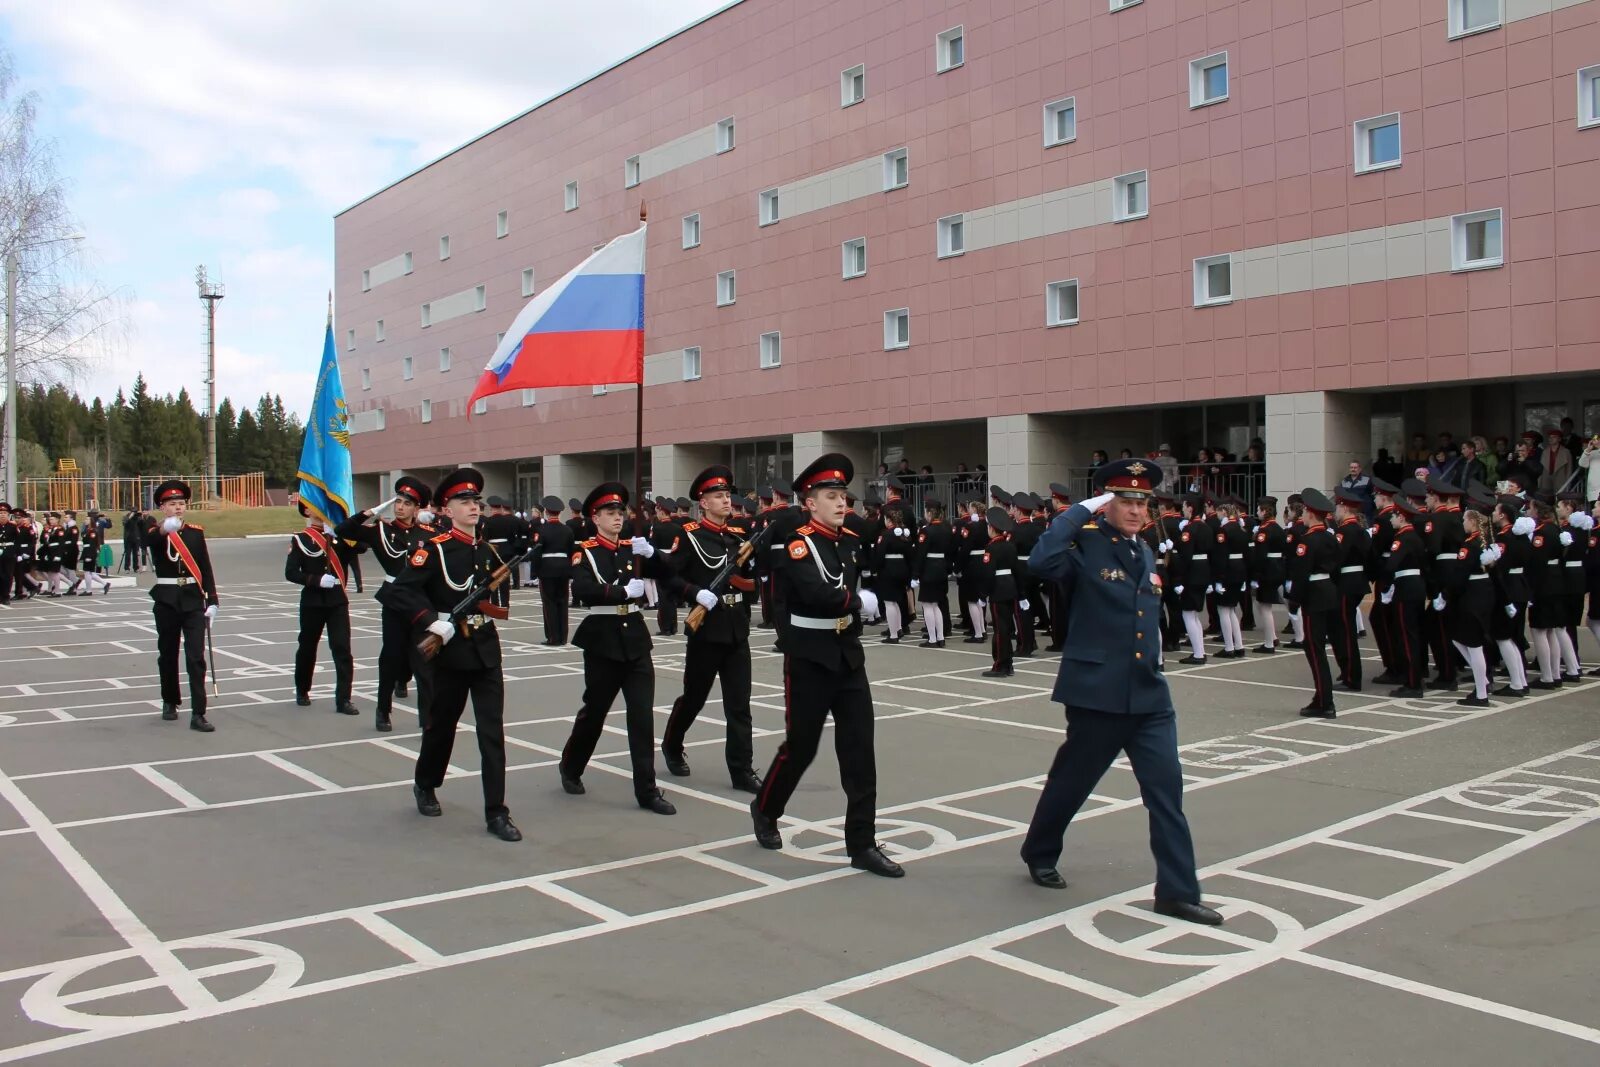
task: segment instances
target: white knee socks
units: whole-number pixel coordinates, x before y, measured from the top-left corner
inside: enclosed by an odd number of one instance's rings
[[[1540,680],[1547,683],[1555,681],[1557,676],[1556,656],[1552,630],[1532,627],[1529,631],[1530,641],[1534,650],[1540,673]]]
[[[982,638],[986,635],[984,611],[977,600],[967,602],[970,617],[973,623],[974,631],[974,637]]]
[[[1528,686],[1523,652],[1510,639],[1502,639],[1496,642],[1503,662],[1508,670],[1510,688],[1524,691]]]
[[[922,602],[921,607],[928,642],[933,643],[943,642],[945,636],[943,614],[937,605],[927,602]]]
[[[891,599],[885,599],[884,605],[889,638],[899,638],[901,630],[901,615],[899,603]]]
[[[1562,627],[1551,631],[1554,636],[1558,648],[1562,673],[1569,675],[1581,673],[1581,667],[1571,635]]]
[[[1258,601],[1256,606],[1258,619],[1263,635],[1263,645],[1268,648],[1275,648],[1278,629],[1275,617],[1275,604]]]
[[[1195,658],[1204,658],[1206,654],[1204,643],[1203,627],[1201,623],[1199,612],[1187,611],[1182,612],[1183,621],[1187,635],[1191,644],[1192,654]]]
[[[1474,696],[1480,699],[1487,698],[1487,673],[1486,660],[1482,646],[1470,648],[1459,641],[1453,641],[1453,645],[1460,653],[1470,668],[1473,678]]]
[[[1225,651],[1231,652],[1243,648],[1242,608],[1238,606],[1218,608],[1219,623]]]
[[[1297,643],[1304,641],[1304,628],[1302,615],[1300,611],[1295,611],[1289,616],[1292,627],[1292,635]]]

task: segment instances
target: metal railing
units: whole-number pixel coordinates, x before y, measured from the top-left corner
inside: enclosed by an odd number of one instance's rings
[[[270,502],[263,472],[219,478],[215,493],[211,491],[203,475],[174,476],[169,474],[118,478],[96,478],[81,474],[20,479],[12,504],[34,512],[97,509],[107,514],[129,510],[133,506],[145,511],[153,507],[153,492],[156,486],[171,477],[181,477],[192,489],[191,507],[203,509],[268,506]]]
[[[1220,497],[1236,497],[1253,510],[1257,500],[1266,493],[1265,463],[1178,464],[1175,482],[1164,478],[1163,489],[1178,494],[1209,491]],[[989,503],[990,484],[986,472],[936,472],[932,474],[897,475],[908,487],[905,496],[918,514],[928,499],[938,499],[948,512],[956,510],[961,503],[976,496]],[[1059,483],[1069,490],[1075,502],[1093,496],[1094,468],[1089,466],[1066,467],[1046,478],[1040,485],[1001,484],[1001,488],[1012,493],[1024,490],[1049,498],[1049,482]],[[885,497],[883,476],[873,475],[866,483],[880,498]],[[1146,458],[1144,462],[1155,465],[1157,461]]]

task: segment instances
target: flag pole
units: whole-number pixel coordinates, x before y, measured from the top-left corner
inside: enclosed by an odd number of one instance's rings
[[[642,535],[647,531],[644,503],[642,466],[644,397],[643,332],[642,330],[637,364],[636,409],[636,430],[634,454],[635,477],[634,502],[636,509],[634,526],[636,533]],[[647,211],[645,203],[641,201],[639,215],[641,226],[647,222]],[[642,307],[644,296],[642,275],[641,280],[641,321],[643,321]]]

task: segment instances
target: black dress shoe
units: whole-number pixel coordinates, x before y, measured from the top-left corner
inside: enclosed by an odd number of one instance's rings
[[[442,809],[432,789],[425,788],[418,784],[413,784],[413,795],[418,811],[422,816],[437,817],[442,816]]]
[[[1529,683],[1532,689],[1545,690],[1557,690],[1562,688],[1562,684],[1559,680],[1547,682],[1541,679],[1532,679]]]
[[[1490,701],[1486,698],[1480,698],[1473,695],[1461,699],[1455,702],[1459,706],[1473,708],[1487,708],[1491,706]]]
[[[378,712],[376,715],[375,727],[378,732],[391,732],[393,728],[390,714],[386,712]]]
[[[1528,690],[1526,687],[1519,689],[1509,685],[1493,690],[1492,695],[1499,697],[1521,698],[1528,694]]]
[[[993,669],[982,673],[982,677],[991,678],[1008,678],[1014,676],[1014,670],[1009,670]]]
[[[671,802],[667,800],[660,789],[655,789],[650,793],[637,797],[637,802],[641,808],[663,815],[671,815],[676,814],[676,808]]]
[[[355,716],[360,714],[359,709],[350,701],[339,702],[336,708],[336,712],[341,715]]]
[[[899,878],[904,876],[904,869],[885,855],[879,846],[875,845],[851,856],[851,867],[887,878]]]
[[[1157,899],[1154,903],[1153,909],[1158,914],[1202,925],[1215,926],[1223,925],[1223,918],[1217,911],[1198,903],[1164,900]]]
[[[1203,656],[1197,657],[1191,654],[1178,660],[1178,664],[1189,665],[1204,665],[1207,661],[1207,657]]]
[[[1371,680],[1375,686],[1392,685],[1399,683],[1401,680],[1386,670]]]
[[[310,706],[312,702],[308,694],[302,694],[296,694],[295,702],[297,706],[304,707]]]
[[[1036,867],[1030,865],[1027,870],[1033,883],[1044,888],[1056,890],[1064,890],[1068,888],[1068,884],[1055,867]]]
[[[1312,702],[1299,711],[1300,717],[1313,717],[1331,719],[1336,718],[1336,710],[1331,706],[1325,707]]]
[[[663,746],[661,751],[665,765],[671,774],[678,777],[688,777],[691,773],[691,769],[682,749],[670,750]]]
[[[942,647],[942,642],[932,642],[924,640],[925,641],[920,642],[917,647],[922,648],[931,648]]]
[[[508,815],[496,815],[487,821],[487,832],[506,842],[520,842],[523,837],[521,831],[517,828]]]
[[[1270,646],[1262,645],[1252,650],[1254,654],[1265,655],[1271,655],[1276,654],[1277,650],[1276,646]]]
[[[1062,652],[1064,646],[1057,644],[1052,644],[1045,646],[1044,651],[1052,653],[1058,653]],[[1168,651],[1172,651],[1176,649],[1168,649]]]
[[[202,713],[195,712],[191,714],[190,725],[191,730],[208,733],[214,732],[215,726],[208,721]]]
[[[889,644],[899,644],[901,639],[898,637],[885,637],[881,639],[880,643]]]
[[[1362,687],[1360,683],[1353,683],[1346,681],[1341,681],[1337,686],[1340,690],[1348,692],[1362,692]]]
[[[1402,686],[1390,691],[1389,696],[1393,698],[1419,699],[1423,697],[1425,692],[1420,688],[1414,688]]]
[[[775,821],[761,813],[758,799],[751,802],[750,809],[756,841],[764,850],[782,850],[783,842]]]
[[[409,695],[409,686],[405,683],[397,683],[394,688],[394,696],[400,698],[407,698]]]
[[[176,704],[171,704],[163,703],[161,717],[164,721],[176,721],[179,716]]]
[[[759,793],[762,785],[762,779],[751,769],[747,768],[742,770],[730,770],[731,786],[736,790],[754,794]]]
[[[1457,691],[1458,687],[1458,682],[1453,679],[1446,679],[1442,677],[1436,677],[1425,684],[1425,689],[1449,692]]]
[[[1581,683],[1583,676],[1581,672],[1568,674],[1564,674],[1560,677],[1564,684],[1574,684]]]
[[[564,771],[560,771],[560,777],[562,786],[565,792],[571,795],[585,795],[586,789],[580,777],[570,776]]]
[[[1600,677],[1600,666],[1589,672],[1590,676],[1595,677]]]
[[[1282,647],[1295,650],[1302,650],[1306,647],[1303,641],[1291,641],[1284,644]]]
[[[974,644],[987,643],[990,639],[987,637],[981,637],[973,636],[964,639],[964,643]]]

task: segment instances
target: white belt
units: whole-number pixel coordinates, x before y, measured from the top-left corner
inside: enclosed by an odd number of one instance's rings
[[[1310,574],[1307,580],[1311,581],[1328,580],[1330,576],[1324,573]]]
[[[1394,578],[1409,577],[1420,577],[1421,573],[1420,569],[1414,568],[1397,570],[1393,576]]]
[[[1505,573],[1510,574],[1524,574],[1524,567],[1509,568]]]
[[[1366,572],[1364,566],[1358,565],[1342,566],[1339,573],[1343,574],[1360,573]]]
[[[924,559],[941,559],[945,558],[945,553],[940,552],[936,553],[931,552],[924,554]]]
[[[186,586],[194,584],[198,584],[198,579],[190,577],[157,577],[154,584],[169,586]]]
[[[841,633],[850,628],[854,617],[819,618],[795,615],[791,615],[787,621],[790,626],[806,629],[832,631],[836,633]]]
[[[980,556],[984,554],[986,550],[982,549],[970,550],[969,555],[976,556]]]
[[[1580,560],[1569,560],[1565,562],[1565,566],[1570,567],[1581,567],[1584,565],[1584,561]]]
[[[392,583],[396,580],[395,576],[385,576],[382,580],[383,583]]]
[[[1279,552],[1270,552],[1265,554],[1265,558],[1271,559],[1282,558],[1283,553]]]
[[[489,543],[494,544],[499,544],[508,542],[511,539],[507,538],[501,538],[497,539],[489,539]]]
[[[637,605],[630,602],[625,604],[594,607],[587,609],[586,614],[593,615],[625,615],[640,612],[641,608]]]
[[[1016,557],[1018,561],[1025,562],[1030,558],[1028,555],[1020,555]]]
[[[999,569],[994,572],[995,576],[1008,576],[1012,574],[1012,569]]]
[[[1552,559],[1547,561],[1547,566],[1562,566],[1564,562],[1560,559]]]
[[[1230,560],[1241,560],[1245,558],[1243,554],[1229,554],[1226,558]]]
[[[1487,580],[1490,576],[1487,574],[1480,573],[1478,574],[1473,574],[1468,576],[1468,580]]]
[[[1453,553],[1440,553],[1434,557],[1436,561],[1447,560],[1456,560],[1457,556]]]
[[[906,557],[902,554],[890,553],[886,553],[884,557],[886,559],[903,559]]]

